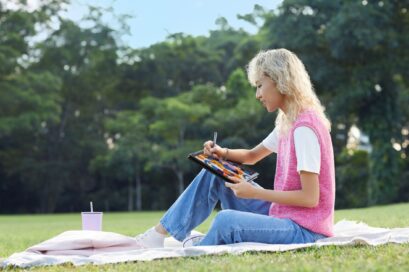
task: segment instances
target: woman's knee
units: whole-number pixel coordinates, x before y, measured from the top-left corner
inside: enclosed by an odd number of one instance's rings
[[[217,243],[220,244],[227,244],[232,243],[233,239],[233,237],[232,236],[235,230],[236,224],[236,216],[238,211],[227,209],[218,212],[215,218],[209,231],[212,235],[212,236],[217,237]]]
[[[229,209],[225,209],[218,212],[214,220],[214,223],[213,223],[215,227],[226,230],[231,228],[234,224],[237,211]]]
[[[214,179],[213,175],[214,174],[209,171],[205,169],[202,169],[197,175],[195,178],[195,180],[200,181],[198,182],[202,181],[206,181]]]
[[[200,184],[200,188],[204,189],[206,185],[207,186],[211,188],[216,187],[218,188],[219,186],[217,177],[211,172],[205,169],[202,169],[193,181],[194,183],[199,184]]]

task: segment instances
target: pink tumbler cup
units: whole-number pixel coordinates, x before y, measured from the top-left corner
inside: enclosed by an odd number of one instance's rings
[[[81,213],[82,219],[82,229],[84,230],[88,230],[101,231],[102,229],[102,224],[103,212],[83,212]]]

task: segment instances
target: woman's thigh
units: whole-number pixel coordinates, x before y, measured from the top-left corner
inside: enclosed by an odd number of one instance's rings
[[[304,243],[314,242],[323,236],[312,232],[300,226],[291,220],[262,215],[249,212],[245,212],[234,210],[222,210],[216,217],[209,231],[200,244],[201,245],[206,245],[227,244],[243,242],[254,242],[274,244],[281,244]]]

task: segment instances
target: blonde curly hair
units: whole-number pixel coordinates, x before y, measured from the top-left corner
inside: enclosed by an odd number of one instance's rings
[[[292,52],[286,49],[273,49],[259,52],[248,64],[247,69],[248,80],[252,86],[256,87],[256,82],[264,75],[272,79],[276,84],[277,89],[281,94],[285,95],[285,104],[286,114],[280,108],[276,120],[276,125],[281,133],[285,134],[290,129],[300,112],[308,109],[315,111],[326,127],[330,130],[331,124],[324,112],[325,110],[318,98],[314,90],[309,76],[304,65],[298,57]]]

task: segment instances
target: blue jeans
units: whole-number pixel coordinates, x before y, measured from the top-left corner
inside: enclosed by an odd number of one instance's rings
[[[216,216],[208,232],[198,245],[210,245],[229,244],[243,242],[256,242],[274,244],[309,243],[325,237],[324,235],[318,234],[308,230],[302,227],[290,219],[283,219],[267,216],[271,202],[253,199],[244,199],[236,197],[230,188],[225,187],[224,180],[220,178],[208,171],[203,169],[169,209],[165,214],[160,221],[161,225],[176,239],[181,241],[189,235],[191,230],[202,223],[211,213],[215,207],[216,203],[220,200],[222,209]],[[255,182],[253,186],[259,186]]]

